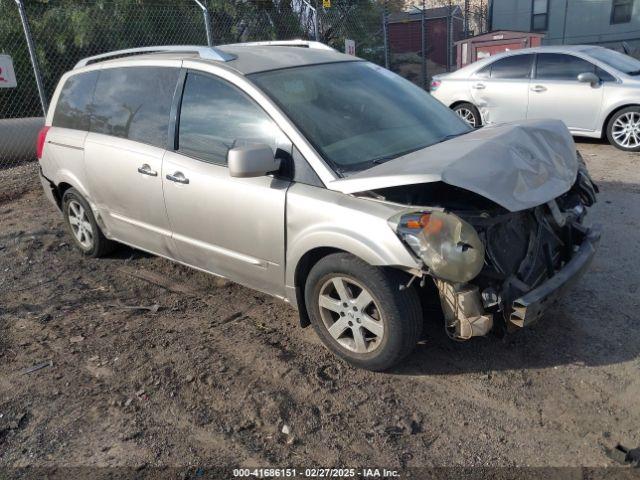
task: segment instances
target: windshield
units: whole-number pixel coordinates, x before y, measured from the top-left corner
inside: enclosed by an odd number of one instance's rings
[[[470,131],[469,127],[454,113],[420,88],[383,68],[367,62],[343,62],[309,66],[252,74],[251,79],[267,93],[285,112],[330,165],[340,174],[363,170],[375,165]]]
[[[587,53],[594,58],[608,65],[621,72],[631,75],[640,75],[640,61],[634,58],[616,51],[603,48],[596,48],[587,50]]]

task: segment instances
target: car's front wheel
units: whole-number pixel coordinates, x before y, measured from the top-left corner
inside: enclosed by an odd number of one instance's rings
[[[473,104],[469,103],[462,103],[453,107],[453,111],[460,117],[469,125],[474,128],[479,128],[482,124],[481,116],[479,111]]]
[[[324,257],[312,269],[307,279],[305,289],[305,300],[312,325],[323,342],[329,349],[354,366],[375,371],[385,370],[396,364],[414,349],[422,329],[422,312],[417,292],[411,288],[400,290],[399,286],[406,281],[398,272],[388,271],[372,266],[352,255],[343,252]]]
[[[62,206],[66,224],[76,247],[85,255],[93,257],[99,257],[108,253],[114,249],[115,243],[107,239],[102,232],[99,227],[92,212],[90,205],[76,189],[71,188],[65,191],[62,200]]]
[[[640,107],[627,107],[615,113],[608,123],[607,128],[607,136],[610,143],[620,150],[635,152],[640,151]]]

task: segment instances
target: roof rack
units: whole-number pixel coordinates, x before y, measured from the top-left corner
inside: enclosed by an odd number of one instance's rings
[[[263,41],[240,43],[225,45],[226,46],[282,46],[299,47],[313,49],[336,51],[332,47],[317,41],[313,41],[298,39],[293,40],[271,41]]]
[[[80,68],[92,63],[110,58],[131,55],[141,53],[172,52],[197,53],[203,59],[225,62],[233,60],[237,58],[236,56],[222,51],[214,47],[186,45],[172,45],[170,46],[158,46],[135,48],[113,51],[85,58],[79,61],[74,67],[74,69]]]

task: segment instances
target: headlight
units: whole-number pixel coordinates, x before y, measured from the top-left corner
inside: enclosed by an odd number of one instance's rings
[[[455,215],[439,211],[418,212],[399,214],[388,221],[403,241],[408,245],[430,270],[433,275],[441,279],[458,283],[468,282],[479,274],[484,264],[484,247],[475,229],[470,225]]]

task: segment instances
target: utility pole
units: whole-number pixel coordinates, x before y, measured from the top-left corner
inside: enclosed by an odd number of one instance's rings
[[[422,0],[421,19],[421,42],[422,64],[421,66],[422,84],[423,89],[427,90],[427,53],[426,36],[427,32],[426,15],[426,0]]]
[[[387,0],[384,0],[383,7],[383,14],[382,18],[383,24],[383,34],[384,50],[384,54],[385,68],[389,69],[390,65],[389,58],[388,31],[387,33]]]
[[[36,83],[44,116],[46,117],[48,108],[48,103],[45,92],[39,66],[31,31],[29,25],[27,15],[21,0],[15,0],[18,7],[19,13],[25,36]]]

